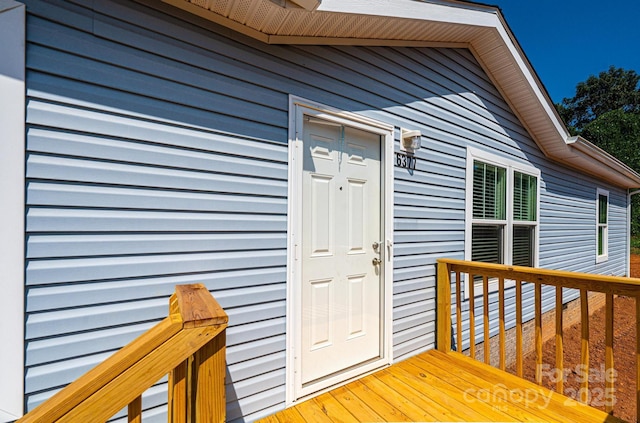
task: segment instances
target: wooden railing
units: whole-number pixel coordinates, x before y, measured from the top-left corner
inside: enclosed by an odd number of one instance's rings
[[[475,325],[477,308],[475,304],[476,296],[474,290],[475,281],[481,279],[482,285],[483,346],[484,362],[490,363],[490,344],[489,291],[490,283],[497,283],[499,319],[498,343],[499,353],[499,367],[505,371],[506,349],[515,347],[516,374],[523,378],[523,306],[522,287],[524,283],[532,283],[534,287],[534,310],[536,371],[535,378],[537,383],[542,384],[542,285],[555,286],[555,317],[556,373],[563,375],[563,288],[574,288],[580,291],[581,349],[580,368],[583,372],[579,393],[581,402],[587,402],[589,376],[589,325],[588,292],[605,293],[605,371],[608,376],[614,368],[613,346],[614,332],[613,300],[615,295],[636,297],[636,397],[637,421],[640,421],[640,356],[640,279],[551,270],[516,266],[511,266],[447,259],[439,259],[437,267],[437,349],[449,353],[453,341],[459,346],[463,345],[462,328],[462,302],[468,300],[469,340],[469,356],[476,358]],[[506,346],[505,295],[505,281],[515,284],[515,346]],[[606,377],[605,390],[613,396],[614,390],[614,378]],[[462,298],[462,285],[463,277],[470,281],[467,285],[468,295],[466,300]],[[455,340],[452,336],[452,304],[455,305]],[[563,377],[558,377],[555,391],[563,393]],[[606,403],[606,412],[612,412],[613,400]],[[452,286],[456,290],[452,297]]]
[[[169,373],[168,392],[168,406],[169,422],[225,422],[225,332],[228,316],[202,284],[178,286],[170,299],[168,317],[43,403],[19,420],[18,423],[79,422],[104,422],[127,406],[129,422],[142,422],[142,393]]]

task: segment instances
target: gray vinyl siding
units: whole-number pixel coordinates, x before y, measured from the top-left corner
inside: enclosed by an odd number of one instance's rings
[[[253,420],[285,407],[288,114],[289,94],[377,119],[395,126],[421,130],[425,136],[415,172],[395,168],[394,197],[393,350],[395,361],[435,346],[435,260],[439,257],[464,258],[466,147],[473,146],[541,169],[540,265],[551,268],[621,274],[625,266],[626,197],[624,192],[547,161],[469,51],[462,49],[293,46],[266,45],[177,11],[175,17],[132,2],[113,0],[93,2],[94,11],[82,2],[29,0],[27,26],[27,197],[26,400],[29,410],[144,331],[167,314],[168,298],[175,284],[205,283],[229,314],[227,396],[229,420]],[[595,188],[610,189],[610,261],[595,266]],[[163,421],[164,386],[162,382],[144,397],[146,413]]]
[[[231,420],[284,403],[287,194],[287,94],[208,70],[230,66],[198,49],[190,53],[187,45],[173,48],[171,39],[149,32],[137,34],[133,25],[63,2],[28,2],[27,261],[26,384],[27,404],[29,409],[113,353],[167,314],[168,298],[177,283],[205,283],[231,316],[228,337],[228,412]],[[144,395],[144,406],[153,421],[162,421],[167,388],[161,383]],[[129,37],[135,48],[117,44],[109,34]],[[119,16],[119,4],[100,2],[110,15]],[[228,74],[245,74],[246,63]],[[152,18],[132,14],[128,19],[144,21]],[[151,52],[157,48],[165,54],[183,57],[162,57]],[[102,31],[100,38],[90,33]]]

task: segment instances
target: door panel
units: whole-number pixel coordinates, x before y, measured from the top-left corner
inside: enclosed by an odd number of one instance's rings
[[[334,239],[333,233],[334,221],[333,178],[330,176],[314,174],[310,176],[310,208],[315,211],[310,215],[311,245],[311,256],[325,256],[332,255],[332,251]]]
[[[367,204],[366,193],[366,181],[349,179],[348,183],[349,206],[348,207],[348,236],[349,253],[365,253],[365,229],[362,224],[366,217],[366,208]]]
[[[311,308],[313,311],[311,325],[311,350],[322,348],[331,344],[331,339],[330,304],[331,298],[332,282],[331,278],[326,280],[310,281],[311,291]]]
[[[373,244],[382,240],[381,207],[381,141],[379,135],[315,118],[304,120],[303,126],[302,231],[302,323],[301,382],[305,386],[381,357],[382,351],[382,268],[374,259],[380,259],[380,251],[374,249]]]

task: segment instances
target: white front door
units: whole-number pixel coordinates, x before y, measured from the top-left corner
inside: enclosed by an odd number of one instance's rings
[[[300,300],[301,312],[300,381],[303,388],[314,385],[382,358],[384,248],[382,218],[381,149],[383,144],[381,135],[314,116],[305,115],[302,124],[302,196],[301,255]]]

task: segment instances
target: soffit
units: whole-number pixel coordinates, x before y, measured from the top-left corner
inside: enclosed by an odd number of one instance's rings
[[[436,46],[463,47],[470,49],[543,152],[549,157],[623,187],[630,188],[640,186],[640,176],[618,161],[612,161],[610,156],[596,152],[588,155],[576,150],[577,145],[570,141],[569,133],[557,114],[549,97],[505,21],[498,8],[462,1],[378,0],[162,0],[167,3],[269,44]]]

